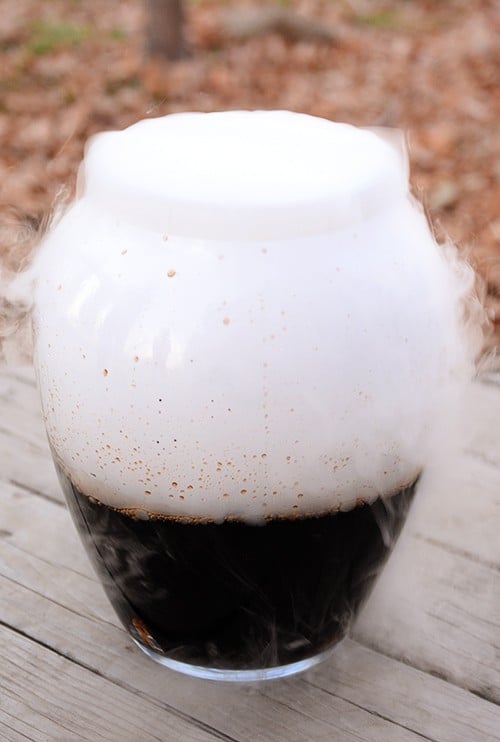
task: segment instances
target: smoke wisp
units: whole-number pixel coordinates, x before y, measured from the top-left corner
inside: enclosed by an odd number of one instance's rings
[[[0,219],[0,364],[31,364],[33,351],[32,312],[34,301],[34,289],[36,278],[34,260],[45,234],[49,232],[64,212],[68,199],[68,193],[65,188],[61,188],[51,209],[41,217],[27,213],[14,206],[3,207]]]

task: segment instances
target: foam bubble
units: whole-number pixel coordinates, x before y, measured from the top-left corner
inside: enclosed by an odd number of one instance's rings
[[[225,114],[183,114],[142,122],[122,132],[103,134],[91,143],[80,183],[80,197],[42,245],[36,267],[36,360],[48,434],[58,461],[81,491],[115,507],[190,517],[262,519],[269,516],[300,515],[353,507],[357,502],[392,492],[413,479],[435,456],[464,384],[471,377],[475,347],[462,308],[471,288],[469,275],[435,243],[422,210],[409,195],[406,163],[399,140],[349,126],[284,112],[234,112]]]

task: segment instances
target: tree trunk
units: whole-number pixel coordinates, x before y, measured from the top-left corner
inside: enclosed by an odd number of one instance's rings
[[[187,56],[188,52],[184,36],[184,13],[182,0],[147,0],[148,19],[146,51],[149,56],[159,57],[170,60],[177,60]]]

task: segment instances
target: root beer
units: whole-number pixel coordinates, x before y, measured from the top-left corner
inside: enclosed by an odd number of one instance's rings
[[[82,494],[60,473],[67,500],[87,550],[101,578],[115,610],[139,643],[171,659],[209,668],[248,670],[289,664],[322,653],[344,637],[352,617],[368,594],[400,531],[415,491],[415,481],[387,497],[380,497],[368,504],[362,503],[347,512],[319,514],[313,517],[268,519],[264,524],[252,525],[241,522],[190,522],[152,514],[146,519],[116,510]]]

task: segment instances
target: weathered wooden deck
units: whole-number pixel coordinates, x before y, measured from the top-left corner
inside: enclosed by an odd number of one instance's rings
[[[398,547],[350,639],[344,642],[324,665],[302,677],[252,688],[192,680],[176,675],[148,660],[131,642],[118,623],[87,560],[64,505],[49,455],[32,374],[30,370],[6,369],[0,376],[0,654],[0,740],[105,740],[129,742],[152,740],[241,740],[304,741],[329,740],[406,741],[422,739],[451,742],[489,742],[500,739],[500,378],[493,375],[471,390],[461,456],[446,466],[439,477],[425,481]]]

